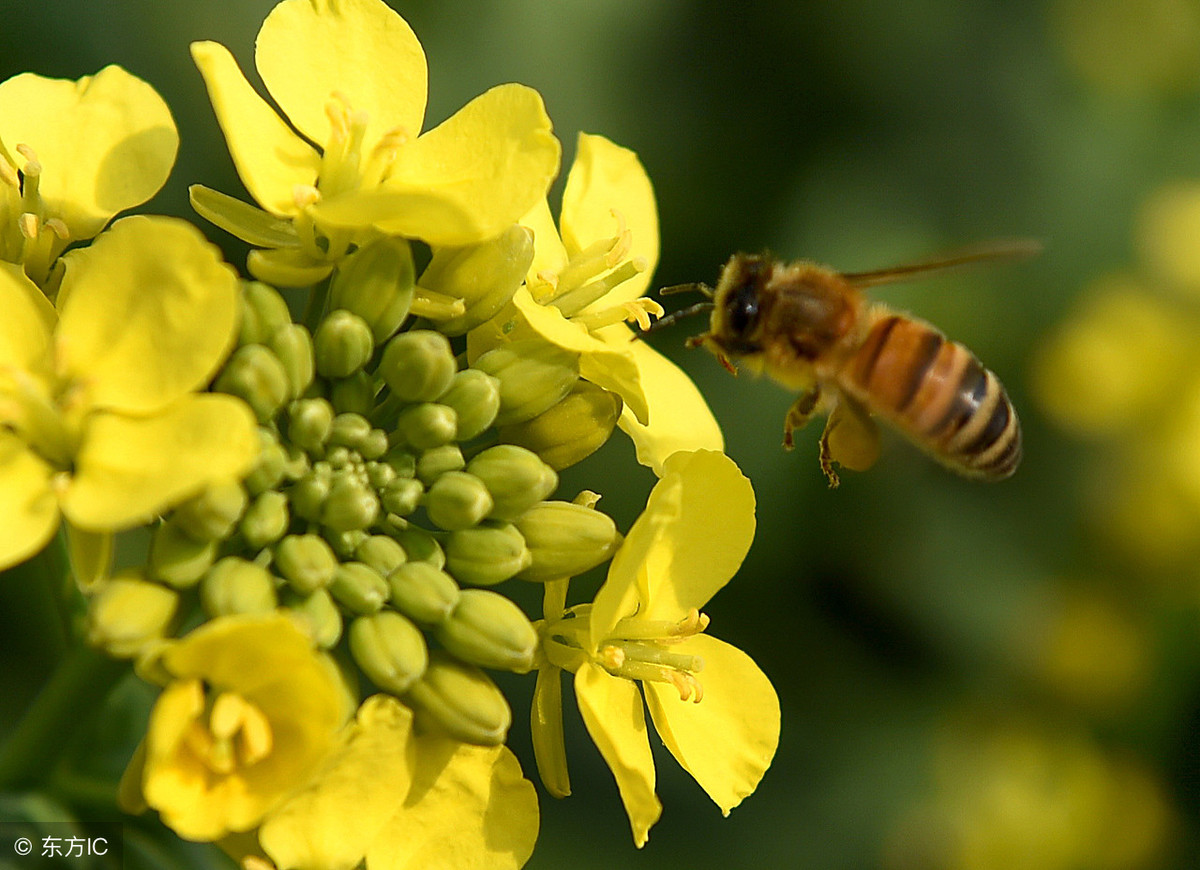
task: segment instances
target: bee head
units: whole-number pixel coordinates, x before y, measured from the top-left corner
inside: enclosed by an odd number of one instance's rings
[[[715,345],[731,355],[740,356],[761,351],[760,343],[753,338],[760,321],[762,288],[769,275],[771,261],[760,255],[735,254],[723,268],[714,296],[714,313],[710,338]]]

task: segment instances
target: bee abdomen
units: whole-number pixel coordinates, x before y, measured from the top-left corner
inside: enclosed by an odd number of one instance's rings
[[[965,347],[944,337],[930,325],[892,314],[876,323],[844,371],[846,386],[857,398],[957,472],[978,479],[1001,479],[1013,474],[1021,458],[1021,438],[1018,418],[1000,381]]]

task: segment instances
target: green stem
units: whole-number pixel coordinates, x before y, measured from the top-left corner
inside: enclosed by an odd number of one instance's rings
[[[0,790],[12,790],[30,787],[44,780],[52,771],[63,747],[78,728],[93,719],[87,713],[95,710],[127,667],[127,663],[115,660],[87,647],[79,647],[67,653],[17,725],[0,746]]]

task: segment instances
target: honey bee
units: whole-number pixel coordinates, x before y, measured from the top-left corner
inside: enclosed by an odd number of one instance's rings
[[[867,300],[862,288],[896,282],[978,261],[1025,258],[1041,249],[1034,241],[993,242],[935,260],[875,271],[845,274],[810,261],[785,262],[766,255],[735,254],[723,267],[715,290],[699,283],[666,288],[663,293],[700,289],[709,299],[660,320],[654,328],[711,308],[709,331],[687,339],[688,347],[706,346],[731,373],[737,374],[732,359],[756,374],[764,372],[786,388],[800,392],[784,419],[784,447],[793,448],[793,432],[819,413],[829,414],[820,442],[820,465],[832,488],[840,482],[833,462],[853,470],[867,470],[879,456],[879,432],[873,418],[881,418],[949,469],[971,479],[990,481],[1010,477],[1022,458],[1021,433],[1017,415],[1001,382],[962,344],[948,339],[932,325]]]

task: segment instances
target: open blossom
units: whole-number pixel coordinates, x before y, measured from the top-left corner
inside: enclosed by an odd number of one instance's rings
[[[21,264],[29,277],[41,286],[47,279],[54,261],[70,242],[93,238],[118,213],[146,201],[162,187],[171,171],[178,146],[178,134],[167,105],[151,86],[117,66],[108,66],[93,75],[74,81],[23,73],[0,83],[0,260]]]
[[[265,212],[197,187],[192,200],[206,217],[263,249],[249,259],[251,272],[277,284],[296,286],[320,281],[355,246],[379,234],[417,238],[436,245],[465,245],[497,236],[542,198],[558,168],[561,150],[538,92],[519,84],[504,84],[488,90],[434,129],[421,133],[426,102],[427,70],[423,49],[406,22],[380,0],[346,0],[336,3],[284,0],[269,13],[257,37],[255,63],[270,95],[283,112],[283,118],[248,84],[228,50],[214,42],[197,42],[191,47],[238,171],[246,187]]]
[[[778,743],[780,712],[777,696],[767,677],[744,652],[704,633],[710,620],[698,610],[732,577],[748,550],[754,531],[754,499],[749,483],[726,456],[709,450],[670,456],[642,514],[613,558],[607,579],[592,604],[565,609],[565,580],[548,584],[545,619],[541,626],[544,655],[534,699],[533,731],[538,764],[548,788],[559,797],[570,792],[562,753],[560,668],[573,671],[576,696],[587,729],[616,778],[637,846],[643,846],[662,809],[655,790],[655,770],[642,704],[648,705],[654,726],[667,748],[726,814],[754,790],[770,763]]]
[[[243,475],[254,462],[258,448],[253,417],[245,404],[233,397],[192,393],[207,383],[232,345],[236,326],[237,278],[196,230],[180,220],[132,216],[117,222],[89,247],[68,253],[56,310],[16,266],[0,267],[0,394],[0,491],[0,568],[15,564],[39,551],[57,530],[61,516],[73,527],[90,532],[109,532],[140,525],[215,481]]]

